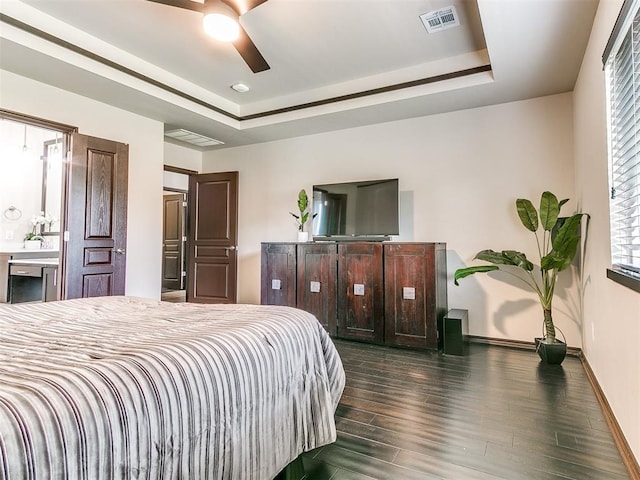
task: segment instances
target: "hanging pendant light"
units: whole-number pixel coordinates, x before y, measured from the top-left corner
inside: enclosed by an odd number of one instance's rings
[[[27,126],[25,123],[24,128],[24,134],[22,150],[23,152],[27,152],[28,148],[27,143]]]
[[[58,138],[58,132],[56,132],[55,137],[55,142],[54,147],[52,152],[54,155],[58,155],[60,152],[60,150],[58,144],[59,143]]]

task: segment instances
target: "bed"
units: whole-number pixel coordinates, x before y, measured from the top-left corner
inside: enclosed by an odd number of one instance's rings
[[[264,480],[273,478],[302,453],[336,440],[334,413],[344,386],[344,371],[334,345],[313,315],[293,308],[272,306],[179,304],[132,297],[105,297],[30,304],[0,305],[0,479],[221,479]]]

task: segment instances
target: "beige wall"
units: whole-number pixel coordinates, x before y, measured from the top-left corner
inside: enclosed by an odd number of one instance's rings
[[[616,283],[606,278],[606,270],[611,263],[608,214],[608,192],[605,85],[601,56],[621,6],[622,0],[601,1],[574,94],[574,104],[576,183],[577,198],[584,210],[592,215],[584,275],[584,313],[583,346],[585,355],[606,395],[613,410],[637,459],[640,458],[640,294]]]
[[[161,274],[161,233],[162,211],[163,124],[87,98],[77,95],[4,71],[0,70],[0,107],[6,109],[78,127],[81,134],[104,138],[129,144],[129,178],[126,294],[159,298]]]
[[[202,152],[194,149],[170,143],[164,143],[164,164],[166,165],[200,172],[202,168]]]
[[[477,252],[485,248],[522,250],[535,258],[536,242],[520,224],[513,203],[520,195],[537,201],[542,191],[549,189],[564,198],[573,196],[573,185],[571,93],[538,99],[389,123],[212,152],[203,153],[203,172],[239,170],[239,301],[259,303],[260,241],[292,241],[296,239],[296,227],[288,212],[295,209],[298,189],[305,188],[309,191],[314,183],[398,177],[401,191],[401,240],[448,242],[448,276],[457,268],[470,263]],[[542,313],[536,298],[530,293],[501,279],[477,276],[465,279],[459,288],[449,284],[449,306],[469,309],[471,334],[531,341],[541,332]],[[565,301],[557,301],[556,318],[571,345],[581,346],[579,315],[575,308],[575,293],[561,292]]]

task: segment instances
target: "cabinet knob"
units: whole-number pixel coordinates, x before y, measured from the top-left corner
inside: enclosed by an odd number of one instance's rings
[[[119,248],[114,250],[116,254],[123,255],[126,253],[125,249]]]

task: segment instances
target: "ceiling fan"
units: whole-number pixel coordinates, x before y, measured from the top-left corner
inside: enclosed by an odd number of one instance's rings
[[[204,3],[198,3],[191,0],[147,0],[152,2],[203,13],[203,23],[205,31],[213,37],[223,41],[230,41],[252,71],[256,73],[271,69],[268,64],[238,20],[241,15],[267,1],[268,0],[204,0]],[[246,9],[240,7],[245,5]]]

